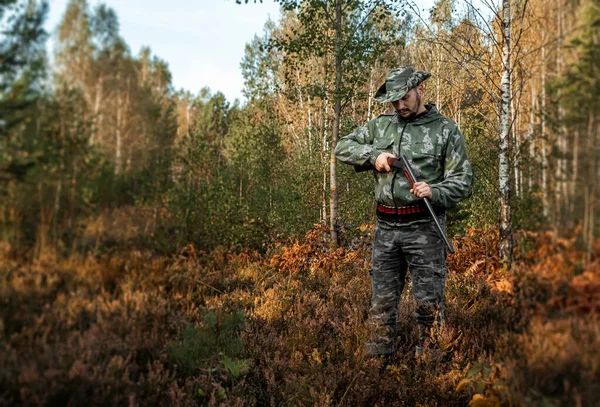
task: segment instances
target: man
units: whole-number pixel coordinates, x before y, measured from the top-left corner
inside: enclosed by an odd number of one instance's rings
[[[434,105],[423,103],[423,81],[431,76],[428,72],[414,71],[412,67],[400,67],[391,71],[374,97],[378,103],[392,102],[395,114],[382,115],[340,139],[335,150],[336,157],[343,162],[361,168],[373,168],[375,177],[376,223],[372,259],[372,295],[369,321],[374,327],[373,336],[366,346],[367,356],[389,355],[393,353],[397,327],[398,305],[408,268],[410,270],[419,336],[416,354],[422,354],[424,342],[433,326],[439,326],[444,322],[443,307],[445,281],[447,274],[445,245],[435,229],[434,223],[424,205],[422,198],[429,198],[442,225],[445,225],[445,210],[471,194],[472,170],[468,159],[463,136],[454,122],[440,114]],[[411,188],[404,175],[388,165],[388,157],[406,156],[411,164],[418,182]]]

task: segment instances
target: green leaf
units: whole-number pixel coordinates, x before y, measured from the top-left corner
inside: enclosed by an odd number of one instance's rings
[[[467,373],[467,378],[471,378],[476,374],[481,372],[483,368],[483,365],[480,363],[476,363]]]
[[[240,371],[238,366],[232,361],[229,358],[225,357],[220,362],[230,371],[232,375],[235,379],[239,378],[240,375]]]

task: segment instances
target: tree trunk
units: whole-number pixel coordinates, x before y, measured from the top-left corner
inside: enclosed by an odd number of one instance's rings
[[[589,247],[590,241],[590,235],[589,230],[592,229],[591,224],[592,212],[591,205],[592,207],[593,196],[591,190],[592,183],[589,180],[591,180],[595,173],[593,166],[588,161],[586,174],[584,174],[584,179],[587,179],[588,181],[584,183],[584,191],[585,195],[584,206],[583,238],[587,248]],[[594,128],[595,117],[593,107],[590,107],[587,126],[586,157],[590,157],[590,154],[593,150],[594,141],[595,136],[593,132]],[[588,261],[590,260],[588,252]]]
[[[341,115],[341,103],[342,71],[342,46],[341,42],[342,28],[342,0],[336,0],[335,46],[335,69],[336,73],[335,88],[334,127],[333,125],[332,140],[330,148],[331,153],[330,166],[330,229],[332,244],[335,248],[339,245],[338,204],[337,177],[337,173],[336,158],[334,152],[339,135]]]
[[[589,213],[588,217],[587,242],[587,262],[590,263],[592,258],[591,254],[592,254],[594,235],[594,217],[595,189],[595,185],[590,186],[592,187],[588,187],[588,194],[589,198],[588,199]]]
[[[46,238],[50,229],[47,211],[45,206],[45,202],[43,190],[44,186],[42,181],[37,181],[37,189],[39,204],[39,223],[37,232],[38,236],[37,237],[36,246],[35,250],[36,256],[40,256],[44,250],[46,246]]]
[[[512,259],[512,248],[513,250],[511,211],[510,202],[510,174],[509,157],[510,117],[511,93],[510,95],[511,83],[510,39],[511,35],[510,0],[503,0],[502,15],[502,69],[501,90],[500,123],[500,142],[499,165],[499,189],[500,217],[499,226],[500,232],[499,251],[499,255],[502,260],[510,266]]]
[[[436,106],[440,112],[442,109],[441,93],[440,74],[440,65],[439,46],[435,44],[436,54],[435,60],[436,68]]]
[[[98,142],[96,136],[99,131],[99,127],[101,123],[101,119],[100,108],[102,100],[103,92],[103,79],[101,76],[96,83],[96,91],[94,107],[94,114],[93,125],[89,141],[90,145]]]
[[[593,249],[593,242],[595,238],[595,203],[598,201],[596,184],[600,181],[600,163],[598,159],[600,156],[600,123],[594,117],[595,127],[595,151],[592,153],[595,158],[593,166],[594,172],[590,178],[591,186],[590,202],[591,200],[590,215],[589,235],[588,244],[588,258],[590,262]]]
[[[122,94],[119,90],[117,100],[117,111],[115,135],[116,139],[115,144],[115,174],[119,175],[121,171],[122,161],[122,135],[121,131],[122,113]]]
[[[571,179],[569,185],[569,215],[570,223],[568,226],[569,228],[573,227],[573,223],[576,218],[575,211],[575,202],[578,200],[576,196],[576,188],[578,176],[579,147],[579,130],[575,130],[574,138],[573,151],[572,169],[571,174]]]
[[[327,160],[326,156],[327,150],[327,131],[328,127],[329,107],[329,102],[326,97],[324,104],[322,119],[321,150],[321,162],[323,179],[322,188],[322,216],[321,220],[326,223],[327,217],[327,209],[328,205],[327,196],[328,189],[327,182]]]
[[[302,115],[304,114],[304,102],[302,92],[300,76],[300,72],[298,70],[297,73],[297,94],[299,103],[299,107]],[[306,143],[306,141],[303,136],[300,140],[301,145],[302,144]],[[310,140],[308,143],[307,150],[309,153],[309,158],[310,156]]]
[[[186,134],[189,139],[190,136],[190,105],[189,101],[186,101]]]
[[[567,130],[563,121],[564,113],[564,108],[559,101],[557,112],[557,120],[560,130],[557,135],[557,144],[558,155],[555,173],[555,184],[556,184],[554,209],[555,225],[561,227],[564,213],[564,209],[567,205],[566,181],[567,161],[566,157],[567,147],[566,139],[567,135]],[[563,22],[564,18],[561,5],[559,0],[556,10],[557,18],[558,40],[556,56],[556,77],[562,76],[563,68],[563,49],[562,45],[563,39]],[[562,92],[559,86],[557,93],[557,100],[560,101]]]
[[[309,159],[313,158],[312,157],[312,148],[313,140],[312,133],[313,129],[312,116],[311,101],[310,97],[308,97],[307,104],[307,109],[308,127],[307,132],[308,130],[308,151]]]
[[[510,107],[510,130],[512,142],[512,154],[511,152],[513,174],[514,184],[513,182],[515,196],[519,197],[520,188],[519,177],[519,172],[520,150],[519,148],[520,144],[518,120],[518,111],[515,111],[515,104],[511,102]],[[511,98],[513,93],[513,83],[511,79],[510,86],[510,92]]]
[[[527,175],[528,177],[528,188],[530,192],[533,187],[533,168],[532,164],[535,159],[534,131],[535,127],[535,106],[536,102],[535,93],[535,89],[531,88],[531,101],[529,122],[528,131],[529,153],[529,162]]]
[[[543,214],[546,219],[549,214],[548,192],[547,171],[548,164],[547,155],[547,144],[545,127],[546,103],[546,63],[545,59],[546,57],[545,46],[542,45],[541,53],[542,55],[542,67],[541,90],[541,149],[542,161],[541,165],[542,175],[542,196]]]
[[[370,121],[372,117],[372,106],[373,90],[374,92],[373,85],[373,68],[370,69],[369,82],[369,88],[367,106],[367,116],[366,121]]]

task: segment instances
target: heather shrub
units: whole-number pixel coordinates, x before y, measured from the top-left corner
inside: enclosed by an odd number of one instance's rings
[[[274,242],[261,253],[250,251],[235,253],[220,245],[207,253],[189,244],[172,256],[159,256],[147,250],[136,250],[129,236],[110,229],[116,245],[59,261],[51,256],[27,262],[3,256],[0,266],[0,341],[5,351],[0,354],[0,405],[318,405],[445,406],[482,405],[593,405],[599,377],[598,309],[599,245],[587,262],[573,238],[547,233],[524,233],[517,236],[518,260],[510,271],[502,268],[495,254],[497,233],[477,230],[453,239],[457,252],[448,258],[449,273],[446,289],[446,326],[430,335],[428,348],[440,350],[423,358],[415,359],[414,348],[417,336],[410,283],[406,287],[399,310],[398,335],[394,357],[386,367],[382,360],[365,358],[363,346],[370,334],[367,322],[370,293],[369,269],[372,227],[356,227],[344,246],[332,251],[324,226],[316,226],[302,239]]]

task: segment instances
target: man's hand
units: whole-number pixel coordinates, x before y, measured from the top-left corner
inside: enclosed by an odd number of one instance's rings
[[[389,157],[396,158],[396,156],[390,153],[384,152],[380,154],[379,154],[376,159],[375,166],[376,170],[380,172],[391,172],[391,168],[388,163],[388,159]]]
[[[419,198],[423,198],[428,197],[426,198],[432,199],[432,192],[430,187],[427,183],[423,182],[416,182],[410,191],[411,193]],[[379,157],[376,159],[379,160]]]

